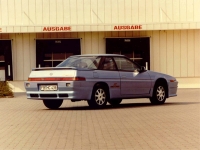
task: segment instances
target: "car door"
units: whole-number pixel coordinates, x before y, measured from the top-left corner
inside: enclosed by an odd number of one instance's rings
[[[132,61],[125,57],[114,57],[114,59],[118,69],[120,77],[121,89],[121,95],[143,95],[148,94],[150,93],[151,81],[150,77],[147,71],[140,72],[140,66],[137,65],[132,62]]]
[[[110,98],[113,98],[120,97],[120,76],[118,71],[117,70],[116,64],[115,64],[113,59],[111,58],[113,57],[103,57],[100,65],[98,69],[99,70],[94,70],[93,75],[94,79],[99,82],[104,82],[108,84],[110,94]]]

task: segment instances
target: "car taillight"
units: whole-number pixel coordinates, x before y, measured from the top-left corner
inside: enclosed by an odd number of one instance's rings
[[[84,81],[87,80],[83,77],[63,77],[65,78],[59,77],[53,77],[51,78],[28,78],[28,81]]]

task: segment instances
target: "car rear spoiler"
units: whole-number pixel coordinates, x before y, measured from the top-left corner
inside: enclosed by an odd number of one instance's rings
[[[66,70],[71,69],[76,70],[76,68],[74,67],[44,67],[40,68],[33,68],[32,71],[36,71],[49,70]]]

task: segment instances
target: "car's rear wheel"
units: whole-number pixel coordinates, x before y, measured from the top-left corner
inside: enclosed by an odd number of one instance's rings
[[[109,98],[109,96],[108,91],[106,87],[102,85],[96,85],[93,90],[92,94],[91,99],[87,101],[90,107],[97,108],[102,108],[106,105]]]
[[[48,108],[51,109],[57,109],[62,105],[63,101],[64,100],[43,100],[44,105]]]
[[[122,101],[122,99],[111,99],[107,101],[109,102],[109,103],[114,106],[119,105]]]
[[[153,95],[150,99],[151,103],[154,104],[164,104],[166,100],[166,94],[167,94],[166,90],[166,86],[162,83],[156,83],[155,87],[154,88]]]

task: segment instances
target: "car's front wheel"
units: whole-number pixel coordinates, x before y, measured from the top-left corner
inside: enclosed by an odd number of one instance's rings
[[[108,91],[106,87],[102,85],[96,85],[93,90],[92,94],[91,99],[87,101],[90,107],[97,108],[102,108],[106,105],[109,98]]]
[[[167,94],[166,90],[166,86],[165,85],[161,83],[157,83],[154,88],[153,95],[150,99],[151,103],[154,104],[161,104],[165,103],[166,99],[166,94]]]
[[[57,109],[62,105],[63,101],[64,100],[43,100],[44,105],[48,108],[51,109]]]

